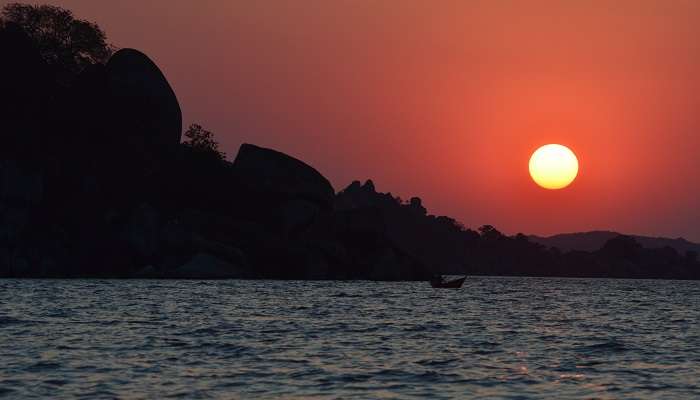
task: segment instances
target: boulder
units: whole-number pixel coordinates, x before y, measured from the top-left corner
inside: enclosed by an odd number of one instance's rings
[[[22,234],[30,228],[31,222],[38,212],[38,207],[43,200],[44,184],[43,178],[39,172],[31,171],[21,167],[13,161],[0,161],[0,243],[9,243],[20,244],[22,240]]]
[[[239,267],[232,264],[210,254],[206,253],[198,253],[187,263],[173,270],[167,272],[167,277],[171,278],[192,279],[215,279],[240,278],[244,276],[244,272]]]
[[[406,266],[402,264],[396,251],[392,248],[385,248],[380,251],[373,263],[374,265],[371,276],[371,280],[392,281],[407,279],[407,275]]]
[[[312,202],[302,199],[293,199],[278,209],[282,223],[283,229],[283,233],[288,236],[302,231],[309,227],[314,221],[320,212],[319,206]]]
[[[29,206],[36,206],[42,201],[44,189],[43,179],[40,173],[33,171],[29,171],[21,167],[17,163],[10,161],[0,161],[0,201]]]
[[[305,199],[318,205],[324,209],[331,209],[334,198],[334,190],[329,181],[313,168],[299,160],[277,151],[248,144],[242,144],[234,163],[235,172],[243,183],[254,190],[274,196],[283,196],[289,198],[298,198]]]
[[[198,235],[194,235],[192,240],[194,247],[198,249],[200,252],[210,254],[218,258],[237,266],[242,269],[247,269],[248,267],[247,259],[241,250],[228,244],[206,239]]]
[[[148,265],[135,272],[132,276],[133,278],[144,279],[154,278],[158,278],[163,275],[152,265]]]
[[[305,246],[307,252],[305,274],[304,279],[347,279],[352,277],[352,271],[353,267],[346,249],[338,242],[331,240],[321,240],[308,241]]]
[[[124,233],[126,241],[137,256],[143,259],[152,259],[159,250],[160,232],[158,212],[151,206],[147,204],[142,204],[131,214]]]
[[[129,130],[123,133],[142,136],[146,143],[158,149],[175,148],[180,142],[182,127],[182,114],[176,95],[161,71],[145,54],[133,49],[121,49],[112,56],[106,66],[109,83],[115,106],[120,114],[118,122],[124,123]]]
[[[380,250],[373,255],[371,263],[373,265],[370,277],[372,280],[389,281],[414,280],[427,280],[429,276],[424,266],[414,258],[394,246],[389,246]]]

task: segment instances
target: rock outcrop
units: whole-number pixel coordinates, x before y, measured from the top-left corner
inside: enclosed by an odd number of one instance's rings
[[[197,253],[189,262],[177,268],[167,272],[165,276],[170,278],[193,279],[221,279],[244,278],[246,271],[240,267],[210,254],[206,253]]]
[[[248,144],[242,144],[234,163],[234,167],[242,182],[251,189],[274,196],[279,196],[291,199],[295,198],[308,200],[324,209],[331,209],[335,192],[329,181],[313,168],[297,159],[277,151]]]
[[[158,67],[144,54],[137,50],[131,49],[121,49],[112,56],[106,66],[106,71],[119,120],[114,122],[122,121],[127,129],[122,133],[137,140],[144,140],[150,147],[162,150],[175,148],[180,142],[182,130],[182,116],[180,107],[175,94],[167,80]]]
[[[400,272],[414,261],[386,238],[382,230],[361,228],[345,214],[334,213],[335,191],[327,179],[314,168],[284,153],[244,143],[233,163],[203,156],[180,145],[182,117],[177,98],[160,69],[144,53],[131,49],[118,50],[105,65],[93,63],[66,79],[55,77],[30,39],[18,26],[0,26],[0,54],[13,54],[0,65],[4,109],[0,110],[8,125],[6,141],[10,150],[0,153],[0,276],[94,277],[162,277],[202,279],[244,277],[296,279],[404,279]]]
[[[406,203],[388,193],[377,192],[372,181],[368,180],[362,185],[357,180],[336,196],[336,212],[340,215],[346,215],[347,224],[366,231],[378,232],[389,240],[398,252],[386,252],[382,259],[382,265],[390,266],[395,260],[416,260],[425,266],[430,265],[436,272],[449,273],[460,273],[464,271],[464,262],[467,258],[466,246],[471,233],[462,231],[455,221],[446,217],[438,217],[428,214],[420,198],[414,197]]]
[[[531,243],[524,235],[507,237],[488,224],[473,232],[449,217],[429,215],[420,197],[405,202],[389,193],[377,192],[373,181],[355,182],[337,195],[328,180],[314,168],[297,159],[275,150],[244,143],[232,164],[219,153],[209,154],[211,138],[200,149],[180,143],[182,116],[176,96],[160,69],[145,54],[133,49],[119,50],[105,65],[80,63],[77,68],[65,68],[43,59],[44,49],[15,25],[4,23],[0,25],[0,117],[2,121],[0,155],[0,277],[61,277],[226,279],[224,278],[424,280],[434,273],[466,273],[498,275],[654,277],[700,279],[699,254],[691,249],[681,256],[673,248],[645,249],[629,237],[611,238],[601,250],[592,253],[572,252],[566,254]],[[103,60],[112,50],[106,48]]]

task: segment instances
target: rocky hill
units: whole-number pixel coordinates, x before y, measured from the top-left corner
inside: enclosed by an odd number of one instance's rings
[[[100,29],[57,7],[11,4],[13,11],[0,17],[0,117],[2,121],[0,155],[0,277],[27,278],[193,278],[427,280],[432,274],[461,274],[700,279],[697,253],[684,251],[689,244],[677,240],[674,247],[644,248],[645,239],[612,234],[583,236],[587,252],[565,241],[557,242],[565,251],[549,248],[521,234],[509,238],[488,224],[472,231],[450,217],[431,215],[419,197],[403,201],[390,193],[378,191],[371,180],[357,181],[337,193],[323,174],[304,162],[279,151],[243,143],[232,162],[220,153],[211,133],[194,124],[182,138],[182,114],[176,95],[162,72],[148,56],[135,49],[112,50]],[[80,24],[85,30],[68,29],[65,25]]]
[[[533,242],[541,244],[547,247],[555,247],[565,252],[574,250],[591,252],[601,249],[607,241],[623,234],[611,231],[592,231],[588,232],[566,233],[543,237],[529,234],[528,239]],[[646,248],[661,248],[668,247],[672,248],[681,254],[685,254],[688,251],[700,252],[700,244],[691,242],[681,238],[677,238],[673,239],[669,238],[634,235],[625,235],[632,237],[641,245]]]

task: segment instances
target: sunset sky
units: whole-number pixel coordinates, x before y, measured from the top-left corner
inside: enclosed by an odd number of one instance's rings
[[[65,0],[43,2],[60,5],[103,27],[114,46],[140,48],[160,66],[179,97],[186,126],[194,121],[215,132],[231,160],[243,141],[274,148],[306,161],[326,176],[338,191],[354,180],[373,179],[378,189],[403,197],[420,196],[431,213],[449,215],[472,227],[490,223],[506,233],[546,234],[599,229],[700,240],[700,0],[523,1],[487,0],[442,1],[406,0],[387,1],[297,0],[281,1]],[[545,143],[563,143],[575,152],[580,163],[578,179],[565,189],[550,192],[535,185],[528,175],[528,160],[533,151]]]

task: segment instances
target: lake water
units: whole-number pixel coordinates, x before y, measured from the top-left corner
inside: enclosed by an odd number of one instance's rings
[[[469,278],[461,290],[435,290],[426,283],[255,281],[194,281],[0,280],[0,397],[15,398],[81,397],[86,398],[310,398],[456,398],[469,396],[499,398],[700,398],[700,282],[514,278]]]

